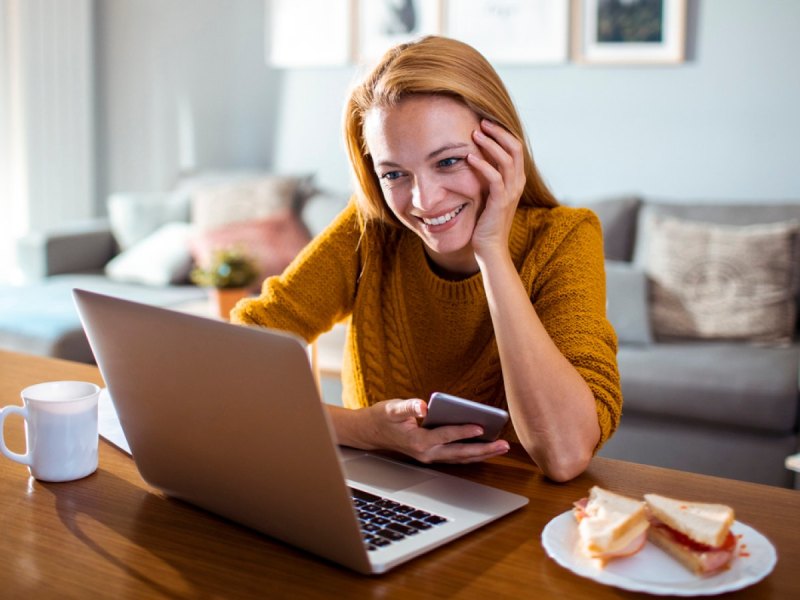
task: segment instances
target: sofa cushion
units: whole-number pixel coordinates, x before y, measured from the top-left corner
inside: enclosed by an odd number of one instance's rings
[[[262,218],[231,223],[209,230],[197,233],[191,242],[191,252],[197,265],[208,269],[215,251],[235,248],[254,261],[258,270],[259,281],[265,277],[281,273],[310,240],[310,235],[296,214],[288,209]]]
[[[166,193],[115,193],[108,198],[107,205],[110,227],[115,239],[121,250],[126,250],[153,233],[163,225],[170,222],[180,222],[189,223],[189,208],[188,203],[181,201]]]
[[[618,357],[625,413],[646,414],[778,432],[789,432],[796,428],[798,404],[798,366],[800,362],[800,344],[783,347],[758,347],[746,344],[726,342],[693,341],[689,342],[664,342],[647,346],[620,346]]]
[[[643,222],[641,232],[648,241],[644,258],[645,270],[650,280],[651,319],[656,335],[747,340],[763,342],[785,343],[792,339],[795,326],[795,296],[798,285],[798,262],[797,243],[800,223],[796,221],[766,225],[729,226],[692,221],[654,214]]]
[[[655,215],[664,215],[686,220],[725,225],[739,225],[766,224],[796,220],[800,221],[800,201],[793,203],[714,203],[707,201],[688,203],[680,202],[649,201],[642,203],[638,212],[633,260],[639,265],[643,265],[648,241],[642,233],[644,223]]]
[[[595,212],[601,222],[603,231],[605,258],[609,260],[622,261],[628,261],[632,260],[637,222],[637,213],[642,200],[632,196],[621,196],[621,197],[596,200],[584,203],[566,200],[565,204],[573,206],[581,206],[589,208]]]
[[[652,332],[649,319],[647,279],[644,270],[628,262],[614,261],[608,260],[605,264],[606,275],[607,305],[607,315],[617,334],[618,341],[623,344],[648,344],[652,342]]]
[[[149,235],[113,258],[105,267],[105,273],[111,280],[125,282],[159,286],[186,283],[192,264],[192,257],[189,246],[192,233],[191,224],[182,222],[174,222],[165,224]]]
[[[0,286],[0,347],[11,350],[91,363],[94,359],[82,328],[72,297],[72,289],[76,287],[158,306],[168,306],[206,297],[207,292],[195,286],[147,286],[113,282],[101,275],[59,275],[48,278],[40,283],[23,286]]]

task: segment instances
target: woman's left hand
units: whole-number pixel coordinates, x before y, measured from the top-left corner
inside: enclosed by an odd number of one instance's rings
[[[472,243],[477,258],[493,251],[507,252],[509,235],[515,212],[525,186],[523,143],[499,125],[486,119],[481,119],[480,130],[473,131],[473,139],[480,149],[483,156],[471,152],[466,159],[488,184],[488,192],[484,208],[473,232]]]

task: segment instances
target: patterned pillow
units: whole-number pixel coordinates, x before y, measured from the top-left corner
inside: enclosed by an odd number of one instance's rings
[[[191,252],[196,264],[207,268],[215,251],[222,249],[238,249],[255,261],[261,279],[281,273],[310,240],[309,232],[293,211],[285,210],[263,218],[234,222],[205,231],[197,232],[191,242]]]
[[[652,214],[644,223],[644,235],[648,241],[644,262],[650,285],[651,322],[655,335],[715,339],[741,339],[761,342],[784,343],[792,340],[796,316],[795,296],[798,285],[798,238],[800,223],[793,221],[763,225],[733,226],[689,221]]]

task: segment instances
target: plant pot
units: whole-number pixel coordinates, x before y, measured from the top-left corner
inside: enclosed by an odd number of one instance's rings
[[[212,304],[212,310],[221,320],[230,321],[230,312],[239,300],[248,296],[249,292],[248,288],[210,288],[210,300]]]

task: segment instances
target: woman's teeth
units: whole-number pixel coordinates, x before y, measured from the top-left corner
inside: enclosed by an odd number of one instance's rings
[[[451,212],[432,219],[422,217],[422,221],[427,225],[440,225],[445,223],[449,221],[457,215],[462,211],[465,205],[461,205]]]

